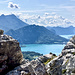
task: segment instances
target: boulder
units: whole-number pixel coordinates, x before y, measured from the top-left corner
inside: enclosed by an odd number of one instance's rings
[[[30,62],[25,63],[27,64],[23,64],[15,68],[11,71],[6,74],[7,75],[48,75],[46,71],[45,65],[39,61],[37,60],[33,60]]]
[[[3,30],[0,30],[0,75],[2,74],[3,75],[4,74],[15,67],[21,64],[23,57],[19,44],[19,42],[11,37],[12,36],[4,35],[3,34]]]

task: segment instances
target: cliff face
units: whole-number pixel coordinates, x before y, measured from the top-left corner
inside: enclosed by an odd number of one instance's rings
[[[50,61],[46,66],[47,70],[48,73],[52,75],[75,75],[75,36],[73,36],[64,48],[59,56]]]
[[[21,64],[23,56],[21,52],[20,45],[19,47],[19,42],[11,37],[12,36],[4,35],[3,34],[3,30],[0,30],[0,75],[2,74],[2,75],[6,73],[7,72],[20,64]]]

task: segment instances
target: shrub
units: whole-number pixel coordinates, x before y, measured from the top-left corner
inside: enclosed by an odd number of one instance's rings
[[[4,31],[0,29],[0,35],[2,35]]]
[[[75,55],[75,52],[71,53],[74,55]]]
[[[66,69],[63,69],[62,72],[62,74],[65,74],[66,73]]]

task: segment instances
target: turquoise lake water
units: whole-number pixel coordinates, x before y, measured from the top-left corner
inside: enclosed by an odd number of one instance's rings
[[[57,54],[55,55],[59,55],[64,47],[66,45],[62,44],[64,45],[60,44],[25,44],[26,47],[21,47],[21,50],[24,51],[32,51],[37,52],[43,54],[43,55],[48,54],[51,52]]]
[[[21,50],[24,51],[32,51],[40,53],[46,55],[44,54],[49,54],[51,52],[57,54],[55,55],[59,55],[64,47],[66,45],[64,44],[25,44],[26,47],[21,47]],[[69,39],[74,35],[61,35],[61,36],[66,38]]]

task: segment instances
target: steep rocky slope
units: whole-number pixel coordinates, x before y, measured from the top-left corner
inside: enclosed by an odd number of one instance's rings
[[[75,75],[75,36],[73,36],[67,44],[62,51],[60,55],[52,60],[46,65],[47,71],[50,75]]]

